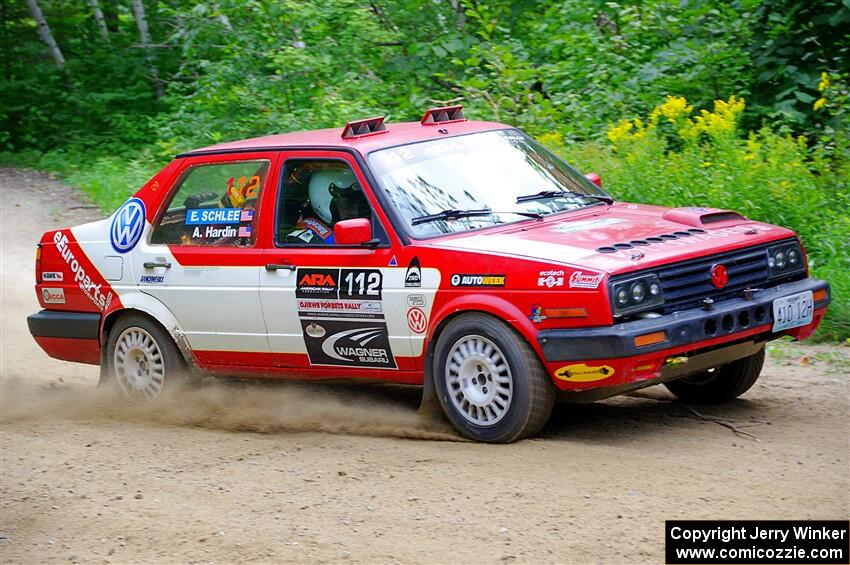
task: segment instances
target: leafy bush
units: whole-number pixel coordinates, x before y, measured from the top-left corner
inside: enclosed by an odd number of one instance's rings
[[[819,335],[823,338],[841,338],[850,335],[850,217],[850,181],[846,170],[833,170],[834,162],[824,158],[821,149],[810,150],[804,137],[778,134],[768,128],[742,133],[737,123],[745,107],[744,99],[715,100],[713,111],[703,110],[696,114],[684,98],[672,96],[645,117],[621,121],[607,130],[609,143],[597,142],[565,146],[557,135],[542,136],[542,140],[557,149],[580,169],[597,171],[606,180],[606,186],[618,199],[677,206],[707,206],[737,210],[752,219],[789,227],[799,234],[809,254],[809,264],[814,275],[828,280],[832,284],[833,303]]]

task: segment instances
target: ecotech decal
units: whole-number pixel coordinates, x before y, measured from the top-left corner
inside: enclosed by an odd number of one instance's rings
[[[105,295],[101,290],[102,284],[95,284],[89,275],[71,250],[68,245],[69,241],[68,237],[61,230],[54,233],[54,242],[58,251],[69,267],[73,276],[75,281],[86,296],[102,311],[106,309],[111,302],[113,294],[109,290]]]

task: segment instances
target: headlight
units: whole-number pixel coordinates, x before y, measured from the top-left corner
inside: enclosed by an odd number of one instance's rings
[[[610,294],[612,296],[614,316],[620,316],[637,311],[648,310],[663,304],[664,300],[660,282],[657,275],[649,274],[618,281],[611,283]]]
[[[770,279],[786,275],[800,271],[804,269],[803,250],[797,241],[769,247],[766,251]]]

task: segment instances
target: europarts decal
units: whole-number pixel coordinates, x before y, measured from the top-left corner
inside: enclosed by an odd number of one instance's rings
[[[57,231],[54,235],[54,242],[58,251],[69,267],[75,281],[86,296],[93,302],[95,306],[101,310],[105,310],[111,302],[113,295],[109,290],[105,295],[101,290],[102,284],[95,284],[85,270],[68,246],[69,238],[61,231]]]

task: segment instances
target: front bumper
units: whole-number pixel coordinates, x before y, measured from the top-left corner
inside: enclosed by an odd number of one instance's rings
[[[543,330],[538,333],[538,341],[547,362],[621,358],[644,354],[667,349],[690,345],[727,336],[733,338],[737,333],[766,326],[770,328],[773,323],[772,304],[775,299],[801,292],[826,290],[826,297],[814,304],[815,311],[825,308],[829,303],[829,284],[823,281],[808,278],[801,280],[755,291],[749,299],[735,298],[716,303],[711,310],[698,308],[673,313],[657,317],[593,328]],[[666,339],[657,343],[640,347],[635,345],[635,337],[665,331]]]

